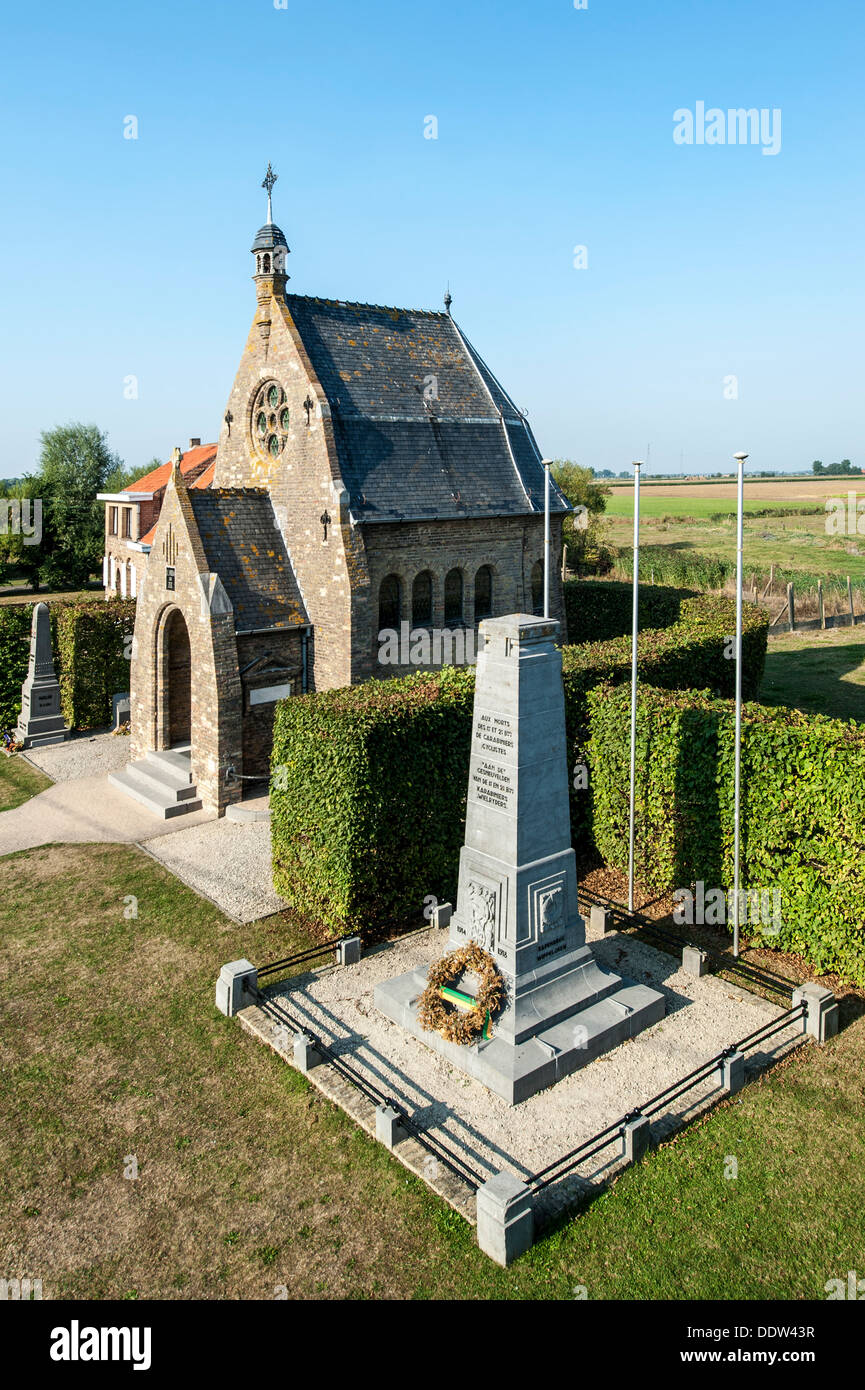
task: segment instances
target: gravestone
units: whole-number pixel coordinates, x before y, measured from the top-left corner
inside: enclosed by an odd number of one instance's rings
[[[129,724],[131,716],[130,692],[119,692],[112,695],[112,729],[115,733],[125,724]]]
[[[664,1017],[664,998],[658,991],[626,980],[600,965],[585,942],[585,926],[578,912],[576,857],[571,845],[561,652],[555,644],[558,622],[518,614],[484,621],[480,629],[484,642],[477,664],[465,840],[461,853],[457,905],[450,924],[449,951],[474,941],[492,955],[506,983],[505,1003],[492,1024],[492,1035],[465,1047],[451,1043],[417,1023],[417,1001],[427,983],[424,971],[414,970],[375,987],[375,1006],[450,1061],[513,1104],[545,1088]],[[473,995],[473,979],[467,975],[459,988]]]
[[[22,708],[15,736],[25,749],[53,744],[68,740],[70,733],[61,713],[59,684],[55,675],[53,662],[49,610],[47,604],[40,602],[34,608],[32,623],[28,675],[22,687]]]

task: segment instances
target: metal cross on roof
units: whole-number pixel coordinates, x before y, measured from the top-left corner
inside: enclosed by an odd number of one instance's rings
[[[272,206],[271,202],[273,186],[279,177],[273,173],[271,163],[269,160],[266,174],[261,186],[267,190],[268,202],[268,222],[272,222]]]

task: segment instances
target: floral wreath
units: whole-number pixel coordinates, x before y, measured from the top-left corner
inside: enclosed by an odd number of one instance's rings
[[[445,955],[428,970],[428,982],[418,1002],[418,1018],[422,1028],[428,1031],[437,1031],[448,1041],[462,1045],[470,1043],[479,1035],[486,1035],[491,1018],[501,1006],[504,993],[504,982],[492,957],[474,941]],[[448,1006],[443,992],[453,985],[466,970],[480,977],[480,987],[473,1006],[465,1012]]]

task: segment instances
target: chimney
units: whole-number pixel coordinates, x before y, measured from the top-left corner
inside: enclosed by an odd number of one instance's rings
[[[190,450],[192,448],[201,447],[201,438],[190,438],[189,443]]]

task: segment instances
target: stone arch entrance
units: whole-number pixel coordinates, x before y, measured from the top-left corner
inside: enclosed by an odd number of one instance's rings
[[[155,704],[157,720],[155,747],[160,750],[190,747],[192,730],[191,705],[192,683],[192,668],[189,632],[183,614],[179,608],[171,607],[165,611],[159,624],[156,670],[157,687]]]

